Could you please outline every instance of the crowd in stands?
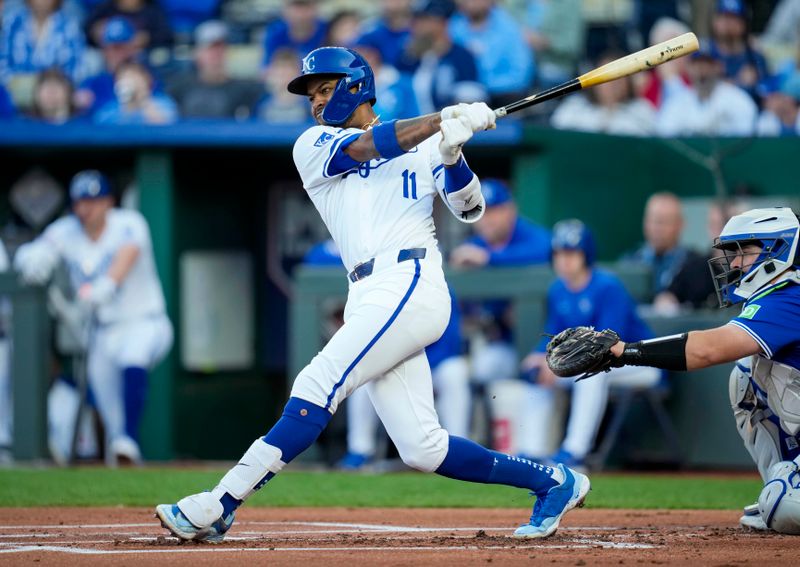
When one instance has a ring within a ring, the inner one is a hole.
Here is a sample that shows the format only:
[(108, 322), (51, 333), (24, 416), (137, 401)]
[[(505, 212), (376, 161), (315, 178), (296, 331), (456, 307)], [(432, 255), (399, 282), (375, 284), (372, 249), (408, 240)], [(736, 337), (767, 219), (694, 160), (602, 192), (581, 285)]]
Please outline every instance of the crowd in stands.
[[(259, 3), (247, 0), (0, 0), (0, 119), (28, 119), (60, 124), (70, 122), (165, 124), (188, 119), (228, 119), (300, 124), (311, 120), (305, 100), (286, 94), (285, 84), (299, 69), (302, 56), (322, 45), (346, 45), (361, 52), (377, 70), (380, 115), (384, 120), (431, 112), (454, 102), (485, 101), (496, 107), (557, 84), (629, 52), (692, 30), (702, 38), (701, 51), (656, 69), (528, 110), (521, 118), (563, 129), (637, 136), (754, 136), (797, 136), (800, 101), (800, 0), (389, 0), (359, 4), (338, 0), (277, 0)], [(261, 14), (256, 5), (272, 9)]]

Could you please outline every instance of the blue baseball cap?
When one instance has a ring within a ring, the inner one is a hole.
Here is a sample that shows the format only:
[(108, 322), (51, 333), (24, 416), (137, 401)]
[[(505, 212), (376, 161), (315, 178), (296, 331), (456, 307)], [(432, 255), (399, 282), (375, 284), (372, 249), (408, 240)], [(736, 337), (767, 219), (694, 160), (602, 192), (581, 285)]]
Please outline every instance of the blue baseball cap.
[(704, 39), (700, 41), (698, 50), (697, 50), (690, 55), (691, 59), (707, 59), (720, 60), (722, 59), (721, 55), (715, 45), (709, 40)]
[(127, 18), (118, 16), (107, 19), (102, 39), (102, 45), (122, 44), (130, 41), (136, 36), (136, 29)]
[(560, 250), (579, 250), (584, 253), (587, 267), (594, 263), (596, 255), (596, 249), (594, 237), (591, 231), (584, 223), (577, 219), (567, 219), (554, 224), (551, 243), (552, 252), (556, 252)]
[(746, 8), (744, 2), (741, 0), (718, 0), (717, 5), (716, 12), (730, 14), (745, 18), (746, 16)]
[(100, 172), (96, 170), (85, 170), (76, 174), (72, 179), (70, 184), (69, 193), (70, 198), (73, 202), (83, 199), (94, 199), (111, 195), (111, 187), (107, 178)]
[(488, 178), (481, 181), (481, 189), (484, 196), (487, 208), (500, 205), (513, 201), (509, 187), (503, 182), (497, 179)]

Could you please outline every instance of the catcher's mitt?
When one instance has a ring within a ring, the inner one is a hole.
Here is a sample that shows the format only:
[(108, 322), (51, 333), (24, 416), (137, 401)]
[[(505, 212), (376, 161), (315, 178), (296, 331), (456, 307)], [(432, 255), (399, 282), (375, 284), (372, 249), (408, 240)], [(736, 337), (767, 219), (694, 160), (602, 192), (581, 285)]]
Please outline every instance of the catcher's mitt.
[(618, 335), (613, 331), (609, 329), (597, 331), (592, 327), (581, 326), (566, 329), (553, 337), (547, 345), (546, 354), (546, 360), (549, 367), (558, 377), (569, 377), (582, 374), (578, 380), (584, 379), (612, 368), (622, 366), (619, 359), (610, 352), (611, 347), (620, 340)]

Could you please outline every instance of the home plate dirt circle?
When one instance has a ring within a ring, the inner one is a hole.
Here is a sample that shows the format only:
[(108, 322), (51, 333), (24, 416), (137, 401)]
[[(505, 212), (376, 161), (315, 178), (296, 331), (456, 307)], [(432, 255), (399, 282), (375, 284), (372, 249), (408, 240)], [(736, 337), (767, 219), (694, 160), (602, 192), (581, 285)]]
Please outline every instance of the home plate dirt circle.
[(745, 531), (738, 527), (736, 511), (578, 510), (570, 513), (555, 536), (538, 541), (510, 537), (515, 527), (526, 519), (526, 510), (492, 509), (439, 509), (253, 508), (241, 510), (227, 540), (219, 545), (182, 543), (167, 535), (148, 508), (0, 508), (0, 565), (156, 565), (185, 566), (265, 564), (299, 567), (312, 564), (339, 565), (510, 565), (551, 564), (584, 565), (701, 564), (706, 565), (796, 565), (800, 537)]

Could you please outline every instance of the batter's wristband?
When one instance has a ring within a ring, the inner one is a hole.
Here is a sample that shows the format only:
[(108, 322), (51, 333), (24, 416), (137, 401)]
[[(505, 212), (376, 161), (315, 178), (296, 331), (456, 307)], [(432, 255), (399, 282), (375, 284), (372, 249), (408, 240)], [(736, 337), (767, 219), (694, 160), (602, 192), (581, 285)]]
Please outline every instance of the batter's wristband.
[(631, 343), (626, 343), (623, 353), (618, 360), (625, 365), (657, 367), (666, 370), (687, 371), (686, 352), (686, 345), (688, 337), (688, 332), (679, 335), (675, 335)]
[(405, 153), (398, 141), (395, 128), (396, 119), (380, 124), (372, 128), (373, 138), (375, 146), (381, 156), (385, 159), (391, 159), (399, 156)]

